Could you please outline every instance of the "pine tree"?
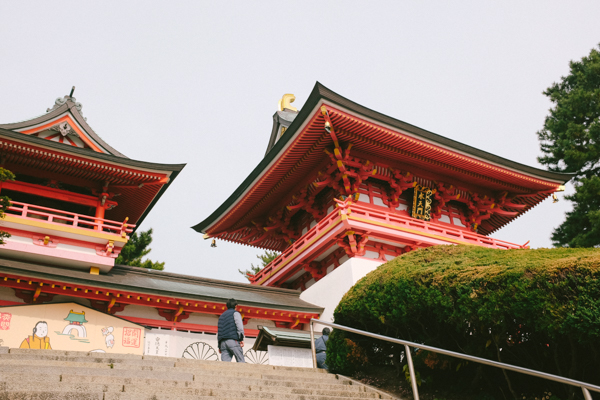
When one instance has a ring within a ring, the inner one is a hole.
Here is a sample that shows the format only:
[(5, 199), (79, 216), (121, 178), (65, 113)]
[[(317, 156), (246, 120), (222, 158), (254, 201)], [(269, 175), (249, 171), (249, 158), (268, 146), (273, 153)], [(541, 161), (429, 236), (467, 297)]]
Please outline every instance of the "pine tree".
[[(6, 196), (0, 196), (0, 219), (4, 218), (5, 212), (11, 205), (10, 199)], [(12, 172), (1, 167), (0, 168), (0, 183), (9, 180), (14, 180), (15, 176)], [(0, 231), (0, 245), (5, 244), (5, 239), (7, 239), (11, 236), (8, 232)]]
[(249, 270), (241, 271), (243, 270), (238, 269), (239, 273), (248, 279), (250, 275), (254, 275), (258, 273), (262, 269), (272, 261), (279, 256), (279, 252), (273, 251), (265, 250), (265, 253), (261, 255), (260, 254), (256, 256), (260, 261), (260, 264), (256, 265), (252, 264)]
[(596, 49), (592, 49), (589, 55), (580, 61), (570, 61), (570, 74), (548, 88), (544, 93), (554, 105), (544, 122), (544, 128), (537, 133), (543, 154), (537, 161), (547, 166), (550, 171), (576, 173), (574, 180), (576, 194), (564, 197), (574, 203), (574, 210), (567, 213), (567, 219), (552, 233), (552, 240), (555, 246), (588, 247), (600, 245), (600, 176), (600, 52)]
[(126, 245), (124, 246), (116, 260), (115, 264), (127, 265), (156, 270), (164, 270), (164, 262), (154, 262), (148, 259), (144, 260), (141, 259), (150, 253), (151, 249), (147, 247), (151, 244), (153, 231), (151, 227), (149, 230), (140, 232), (139, 236), (136, 231), (130, 235), (130, 238)]

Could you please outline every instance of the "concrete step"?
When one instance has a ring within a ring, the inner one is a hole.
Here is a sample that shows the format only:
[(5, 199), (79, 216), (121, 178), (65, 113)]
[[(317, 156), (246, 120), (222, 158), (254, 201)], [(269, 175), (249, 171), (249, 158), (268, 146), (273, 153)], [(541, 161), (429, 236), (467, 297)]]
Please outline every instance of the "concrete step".
[[(55, 392), (61, 391), (64, 392), (89, 392), (93, 393), (114, 392), (124, 392), (124, 385), (118, 384), (95, 384), (74, 382), (44, 382), (43, 385), (44, 390)], [(40, 390), (40, 382), (34, 379), (35, 380), (22, 380), (16, 381), (12, 380), (7, 382), (0, 382), (0, 387), (3, 387), (5, 391), (29, 391), (34, 392)]]
[[(27, 349), (10, 348), (8, 354), (19, 354), (23, 355), (27, 354), (40, 355), (50, 355), (63, 356), (80, 357), (88, 355), (92, 355), (95, 357), (108, 356), (106, 357), (129, 358), (135, 359), (144, 357), (140, 355), (128, 354), (114, 354), (93, 352), (79, 351), (50, 350)], [(4, 354), (0, 356), (5, 356)]]
[[(36, 380), (39, 382), (50, 382), (48, 383), (57, 382), (61, 382), (61, 375), (59, 374), (46, 373), (40, 374), (36, 373)], [(24, 375), (20, 373), (16, 373), (13, 371), (8, 372), (0, 372), (0, 382), (6, 382), (22, 380)]]
[[(44, 383), (44, 391), (52, 393), (89, 393), (93, 394), (104, 393), (118, 393), (122, 392), (144, 396), (177, 395), (181, 397), (186, 396), (238, 399), (267, 399), (290, 400), (303, 400), (324, 398), (335, 399), (343, 398), (362, 399), (380, 398), (374, 393), (354, 392), (327, 390), (300, 389), (294, 388), (291, 392), (279, 391), (278, 392), (246, 389), (240, 390), (205, 388), (164, 388), (130, 385), (110, 385), (83, 383), (75, 383), (58, 382), (54, 383)], [(27, 381), (19, 382), (0, 382), (0, 392), (18, 393), (26, 399), (30, 395), (38, 396), (39, 382)]]
[(162, 394), (158, 395), (154, 394), (126, 393), (105, 393), (103, 400), (227, 400), (216, 397), (208, 396), (181, 395), (173, 394)]
[(327, 374), (326, 370), (313, 370), (312, 368), (292, 367), (275, 366), (259, 364), (241, 363), (224, 363), (220, 361), (213, 361), (166, 357), (154, 356), (144, 356), (128, 354), (113, 354), (89, 352), (66, 351), (44, 350), (18, 349), (10, 349), (9, 354), (0, 354), (0, 359), (22, 359), (53, 360), (60, 361), (69, 360), (79, 362), (87, 362), (126, 363), (139, 364), (143, 360), (154, 361), (153, 363), (147, 363), (147, 365), (163, 365), (167, 366), (176, 364), (211, 365), (216, 364), (233, 366), (242, 369), (246, 368), (254, 370), (278, 370), (293, 371), (301, 373), (316, 373)]
[[(104, 393), (70, 392), (66, 392), (62, 391), (58, 392), (52, 392), (44, 390), (42, 391), (4, 391), (0, 392), (0, 400), (104, 400)], [(215, 400), (215, 398), (211, 399)]]
[(22, 358), (14, 357), (16, 358), (0, 358), (1, 366), (21, 366), (34, 364), (37, 367), (52, 367), (59, 368), (66, 367), (112, 369), (143, 370), (164, 371), (166, 372), (176, 370), (188, 372), (193, 371), (202, 371), (201, 374), (212, 375), (226, 373), (238, 377), (250, 377), (259, 378), (263, 375), (267, 376), (294, 377), (294, 379), (315, 380), (325, 380), (336, 379), (333, 375), (310, 369), (302, 374), (295, 370), (264, 368), (258, 368), (255, 370), (249, 365), (240, 367), (234, 363), (223, 363), (219, 362), (205, 363), (180, 363), (178, 362), (173, 365), (169, 362), (164, 362), (156, 360), (130, 360), (127, 362), (113, 362), (109, 359), (97, 358), (87, 358), (82, 361), (78, 356), (72, 361), (67, 358), (60, 357), (60, 360), (52, 359), (44, 359)]
[(224, 368), (235, 369), (241, 372), (250, 371), (255, 373), (259, 371), (263, 372), (283, 371), (295, 374), (318, 374), (327, 375), (327, 371), (319, 369), (315, 370), (310, 368), (290, 367), (251, 364), (233, 363), (226, 363), (218, 361), (195, 360), (187, 359), (168, 358), (153, 356), (143, 356), (124, 355), (126, 356), (96, 353), (70, 352), (57, 352), (60, 353), (76, 353), (72, 355), (48, 353), (43, 354), (27, 349), (27, 352), (23, 352), (24, 349), (19, 349), (21, 352), (0, 355), (0, 362), (15, 360), (21, 361), (24, 360), (36, 361), (36, 364), (40, 365), (48, 361), (63, 361), (84, 363), (138, 365), (158, 367), (175, 367), (206, 369)]
[(208, 375), (219, 374), (229, 374), (233, 373), (243, 377), (246, 373), (249, 376), (261, 375), (264, 377), (269, 376), (288, 377), (292, 377), (296, 380), (328, 380), (337, 379), (335, 375), (312, 372), (298, 373), (297, 371), (293, 371), (278, 369), (259, 370), (259, 369), (254, 370), (251, 368), (239, 368), (223, 363), (215, 363), (213, 364), (201, 364), (175, 363), (175, 369), (182, 371), (198, 371), (197, 374), (204, 374)]
[(59, 362), (109, 364), (139, 365), (154, 366), (172, 367), (176, 364), (171, 360), (162, 360), (158, 359), (148, 360), (144, 360), (141, 356), (138, 358), (129, 358), (109, 357), (105, 355), (99, 356), (90, 355), (88, 356), (69, 356), (49, 354), (42, 354), (38, 355), (32, 354), (10, 354), (0, 355), (0, 362), (5, 363), (11, 361), (35, 362), (38, 366), (51, 361)]
[(61, 374), (82, 375), (105, 376), (139, 378), (147, 378), (181, 380), (185, 380), (194, 381), (194, 374), (180, 371), (160, 371), (156, 372), (149, 370), (145, 370), (109, 369), (94, 368), (64, 367), (58, 368), (50, 366), (44, 367), (39, 367), (28, 365), (4, 365), (0, 364), (0, 374), (6, 374), (28, 376), (34, 371), (37, 375), (48, 375)]
[(177, 394), (186, 396), (190, 395), (199, 396), (209, 396), (240, 399), (258, 399), (299, 400), (305, 397), (322, 397), (335, 398), (344, 397), (356, 399), (359, 398), (380, 398), (376, 393), (354, 392), (330, 390), (318, 390), (294, 388), (287, 391), (268, 391), (260, 390), (252, 391), (247, 387), (241, 390), (237, 390), (210, 388), (198, 388), (194, 387), (182, 388), (162, 388), (132, 385), (124, 385), (124, 392), (129, 393), (152, 394), (156, 395), (163, 394)]
[[(232, 398), (217, 396), (201, 396), (191, 395), (169, 394), (155, 394), (133, 393), (129, 393), (125, 392), (121, 393), (112, 393), (108, 392), (104, 394), (104, 400), (240, 400), (239, 397)], [(357, 399), (342, 397), (316, 396), (310, 396), (298, 395), (295, 400), (355, 400)], [(261, 397), (267, 399), (284, 399), (279, 397)], [(257, 399), (257, 397), (248, 397), (248, 399)]]
[(194, 384), (183, 387), (167, 387), (140, 385), (124, 385), (124, 392), (143, 393), (178, 393), (184, 395), (196, 395), (203, 396), (207, 395), (232, 398), (245, 398), (249, 397), (270, 398), (275, 398), (279, 397), (284, 398), (289, 395), (293, 398), (298, 395), (363, 398), (380, 398), (373, 392), (368, 392), (356, 390), (351, 385), (341, 385), (337, 387), (325, 389), (318, 389), (310, 387), (292, 387), (253, 385), (249, 385), (239, 382), (232, 382), (219, 385), (202, 384), (200, 385)]
[[(327, 371), (322, 369), (317, 369), (298, 367), (275, 366), (262, 364), (240, 363), (215, 361), (201, 360), (178, 358), (174, 358), (173, 361), (182, 366), (185, 364), (202, 365), (228, 365), (237, 368), (243, 369), (245, 368), (255, 370), (267, 370), (290, 371), (301, 373), (310, 373), (327, 374)], [(161, 357), (153, 356), (144, 356), (144, 359), (155, 359)]]
[[(184, 380), (166, 380), (161, 377), (157, 379), (115, 376), (73, 375), (63, 374), (61, 382), (83, 382), (107, 384), (139, 385), (143, 385), (151, 387), (168, 387), (183, 388), (194, 387), (198, 388), (211, 387), (219, 389), (229, 387), (235, 389), (244, 390), (250, 387), (255, 388), (264, 388), (260, 390), (266, 390), (271, 387), (274, 390), (286, 390), (290, 388), (305, 388), (307, 383), (293, 381), (254, 379), (244, 379), (243, 382), (234, 382), (228, 377), (211, 377), (211, 379), (205, 379), (201, 376), (194, 377), (194, 381)], [(330, 383), (313, 383), (309, 386), (314, 389), (331, 390), (347, 390), (355, 392), (363, 390), (361, 385), (351, 385), (349, 381), (337, 380)]]
[[(393, 398), (378, 391), (343, 377), (310, 368), (284, 367), (265, 365), (228, 363), (224, 362), (121, 354), (110, 354), (66, 351), (11, 349), (8, 354), (0, 354), (0, 400), (56, 400), (60, 399), (139, 400), (217, 400), (267, 399), (288, 400), (352, 400)], [(27, 381), (23, 377), (36, 377)]]

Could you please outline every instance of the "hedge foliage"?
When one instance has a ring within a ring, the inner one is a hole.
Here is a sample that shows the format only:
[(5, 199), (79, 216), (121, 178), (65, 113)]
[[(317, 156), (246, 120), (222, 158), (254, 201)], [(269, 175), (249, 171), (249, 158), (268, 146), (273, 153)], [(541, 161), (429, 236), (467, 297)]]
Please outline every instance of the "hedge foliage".
[[(472, 246), (435, 246), (408, 253), (383, 265), (359, 281), (343, 298), (334, 312), (335, 323), (472, 355), (501, 361), (593, 383), (600, 384), (600, 249), (573, 249), (497, 250)], [(484, 385), (517, 395), (533, 388), (531, 379), (512, 373), (504, 376), (501, 370), (462, 363), (458, 360), (419, 351), (416, 355), (418, 369), (422, 380), (462, 389)], [(391, 363), (392, 357), (399, 361), (401, 349), (385, 343), (379, 343), (338, 331), (331, 336), (327, 359), (330, 368), (348, 374), (362, 365)], [(552, 387), (547, 381), (535, 383), (540, 387)], [(348, 357), (362, 352), (364, 357)]]

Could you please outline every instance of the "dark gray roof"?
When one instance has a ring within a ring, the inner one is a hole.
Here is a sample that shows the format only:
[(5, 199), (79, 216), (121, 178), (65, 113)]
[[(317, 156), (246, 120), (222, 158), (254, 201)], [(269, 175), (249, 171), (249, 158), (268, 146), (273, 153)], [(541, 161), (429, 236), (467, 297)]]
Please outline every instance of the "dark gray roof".
[(282, 127), (288, 128), (294, 120), (299, 113), (296, 111), (292, 111), (288, 109), (284, 109), (283, 111), (277, 111), (273, 116), (273, 125), (271, 134), (268, 146), (265, 154), (267, 154), (277, 141), (279, 137), (280, 133)]
[[(77, 122), (98, 145), (110, 154), (123, 158), (128, 158), (112, 147), (101, 138), (88, 124), (86, 118), (83, 117), (81, 113), (81, 104), (76, 102), (74, 97), (65, 96), (56, 100), (55, 106), (47, 110), (47, 113), (31, 119), (14, 123), (8, 123), (0, 124), (0, 128), (4, 128), (10, 130), (15, 130), (42, 123), (60, 115), (68, 110)], [(62, 146), (66, 145), (58, 143)]]
[(231, 298), (237, 299), (240, 305), (316, 313), (320, 313), (324, 309), (299, 299), (300, 291), (295, 290), (275, 288), (217, 280), (134, 267), (118, 265), (113, 267), (108, 274), (92, 275), (85, 271), (75, 270), (5, 259), (0, 258), (0, 271), (11, 274), (40, 279), (55, 280), (62, 282), (104, 288), (113, 290), (132, 291), (141, 293), (181, 298), (201, 301), (224, 302)]
[(120, 156), (109, 154), (99, 153), (90, 149), (85, 149), (63, 144), (34, 136), (27, 135), (4, 128), (0, 124), (0, 135), (12, 139), (33, 144), (47, 147), (59, 151), (87, 157), (103, 161), (117, 163), (123, 165), (139, 168), (162, 171), (171, 171), (179, 173), (187, 164), (165, 164), (140, 161)]

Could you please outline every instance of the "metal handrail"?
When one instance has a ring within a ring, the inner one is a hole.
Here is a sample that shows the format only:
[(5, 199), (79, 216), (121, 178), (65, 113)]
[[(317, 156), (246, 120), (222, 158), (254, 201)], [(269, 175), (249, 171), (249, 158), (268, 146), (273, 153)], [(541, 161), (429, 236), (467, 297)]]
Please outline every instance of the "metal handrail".
[(417, 381), (415, 376), (410, 347), (417, 348), (449, 356), (517, 372), (562, 383), (581, 388), (584, 396), (584, 400), (592, 400), (589, 390), (600, 393), (600, 386), (595, 385), (551, 374), (512, 365), (486, 359), (455, 352), (434, 347), (394, 338), (381, 335), (315, 319), (310, 319), (310, 326), (311, 348), (312, 351), (313, 368), (317, 368), (314, 338), (314, 328), (313, 324), (316, 323), (338, 329), (394, 343), (400, 344), (405, 346), (405, 351), (410, 373), (412, 387), (414, 396), (414, 400), (419, 400)]

